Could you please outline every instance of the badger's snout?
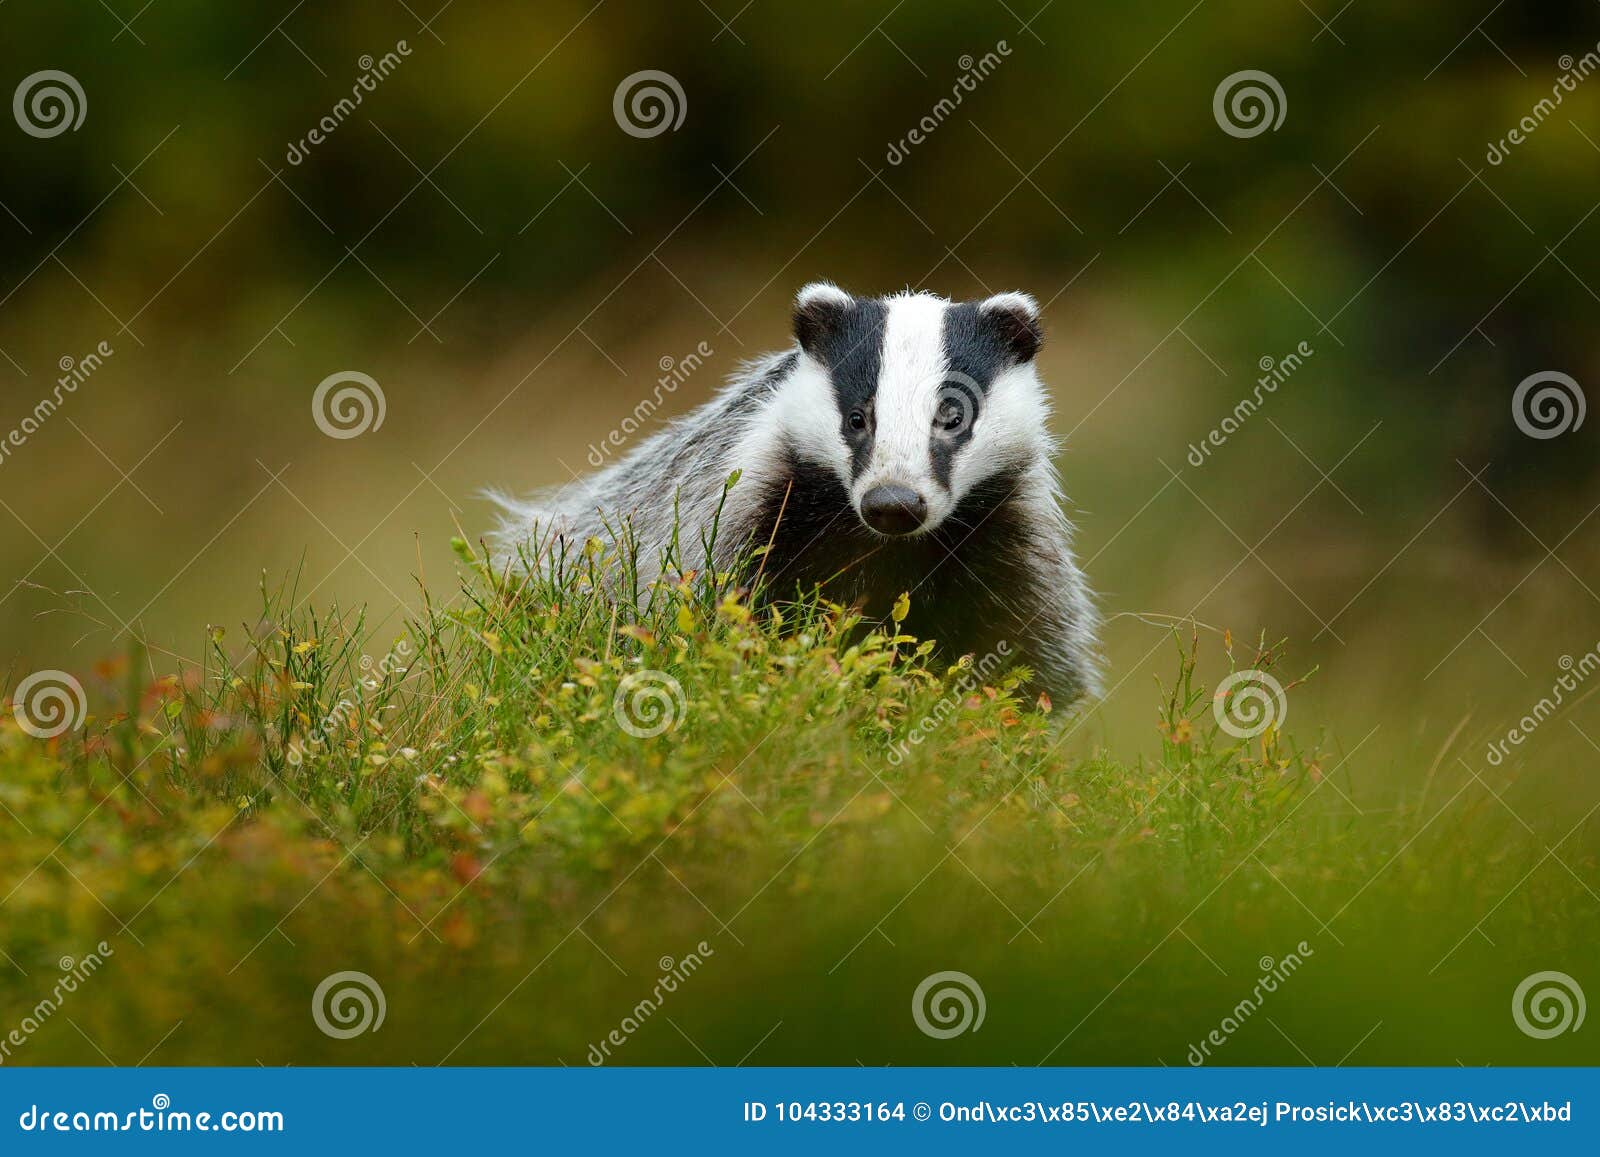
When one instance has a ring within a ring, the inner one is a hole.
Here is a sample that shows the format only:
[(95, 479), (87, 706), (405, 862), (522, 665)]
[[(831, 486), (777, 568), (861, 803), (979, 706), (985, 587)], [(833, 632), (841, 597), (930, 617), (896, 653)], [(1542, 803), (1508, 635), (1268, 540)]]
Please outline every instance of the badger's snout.
[(869, 488), (861, 498), (860, 513), (864, 522), (873, 529), (883, 534), (894, 535), (910, 534), (922, 526), (928, 516), (928, 504), (922, 495), (907, 486), (895, 484), (880, 484)]

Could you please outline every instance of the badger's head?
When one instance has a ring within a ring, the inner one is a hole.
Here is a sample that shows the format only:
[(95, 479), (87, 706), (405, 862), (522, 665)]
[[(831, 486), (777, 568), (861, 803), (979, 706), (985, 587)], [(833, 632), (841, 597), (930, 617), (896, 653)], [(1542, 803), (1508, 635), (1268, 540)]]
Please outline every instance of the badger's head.
[(1049, 452), (1048, 407), (1032, 362), (1042, 340), (1036, 303), (1024, 293), (1005, 293), (977, 302), (955, 303), (927, 293), (906, 293), (885, 298), (857, 298), (826, 282), (806, 286), (797, 298), (793, 328), (801, 351), (788, 423), (807, 455), (833, 468), (863, 526), (882, 536), (909, 536), (935, 531), (976, 487), (999, 476), (1018, 472)]

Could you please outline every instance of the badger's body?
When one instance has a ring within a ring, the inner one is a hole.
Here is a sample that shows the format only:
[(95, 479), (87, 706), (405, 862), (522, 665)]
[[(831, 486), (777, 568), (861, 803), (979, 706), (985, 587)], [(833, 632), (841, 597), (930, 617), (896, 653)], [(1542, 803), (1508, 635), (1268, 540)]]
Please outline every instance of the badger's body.
[[(713, 400), (654, 434), (611, 467), (524, 502), (507, 499), (496, 546), (503, 560), (539, 563), (564, 541), (579, 548), (591, 536), (607, 542), (626, 525), (639, 540), (641, 564), (664, 556), (678, 526), (678, 566), (693, 567), (720, 507), (713, 560), (721, 568), (752, 545), (772, 544), (761, 565), (769, 593), (781, 595), (820, 584), (828, 596), (882, 617), (904, 591), (912, 595), (907, 632), (937, 641), (946, 655), (998, 655), (1035, 671), (1035, 687), (1066, 703), (1096, 691), (1095, 613), (1070, 547), (1071, 528), (1062, 510), (1045, 394), (1032, 365), (1040, 339), (1036, 305), (1020, 293), (960, 305), (923, 293), (860, 300), (822, 282), (802, 290), (795, 311), (796, 347), (746, 366)], [(724, 496), (724, 482), (735, 469), (741, 480)]]

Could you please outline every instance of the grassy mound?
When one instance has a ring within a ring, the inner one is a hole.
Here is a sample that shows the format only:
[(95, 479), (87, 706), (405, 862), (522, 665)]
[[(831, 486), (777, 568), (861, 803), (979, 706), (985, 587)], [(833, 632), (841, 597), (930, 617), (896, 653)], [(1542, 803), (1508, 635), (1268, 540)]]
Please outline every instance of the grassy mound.
[[(0, 720), (0, 1037), (3, 1063), (1200, 1063), (1594, 1062), (1591, 1033), (1538, 1042), (1518, 1031), (1506, 1005), (1519, 979), (1596, 943), (1600, 914), (1592, 890), (1499, 808), (1487, 785), (1401, 768), (1391, 807), (1356, 811), (1347, 800), (1345, 759), (1267, 730), (1243, 740), (1222, 729), (1202, 666), (1272, 671), (1279, 649), (1204, 654), (1196, 630), (1174, 631), (1173, 679), (1154, 706), (1159, 755), (1125, 760), (1091, 742), (1088, 718), (1019, 699), (1022, 674), (984, 655), (953, 666), (923, 643), (814, 597), (752, 604), (741, 576), (690, 571), (618, 601), (606, 589), (615, 561), (596, 543), (549, 574), (511, 583), (461, 542), (462, 588), (392, 637), (373, 637), (361, 614), (300, 607), (293, 588), (264, 594), (261, 620), (242, 632), (211, 629), (206, 668), (151, 680), (138, 653), (86, 679), (93, 711), (81, 728), (41, 741), (8, 712)], [(347, 1038), (319, 1029), (313, 995), (328, 976), (356, 970), (384, 993), (382, 1028)], [(939, 972), (963, 972), (972, 1023), (959, 1035), (959, 1001), (912, 1010), (919, 984)], [(1567, 845), (1561, 859), (1593, 877), (1594, 849)]]

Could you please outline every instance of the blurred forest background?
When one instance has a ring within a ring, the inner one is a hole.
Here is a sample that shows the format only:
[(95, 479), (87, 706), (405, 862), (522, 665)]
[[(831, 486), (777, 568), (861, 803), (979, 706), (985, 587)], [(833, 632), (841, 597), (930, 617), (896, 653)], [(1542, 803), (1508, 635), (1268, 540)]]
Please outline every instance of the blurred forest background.
[[(1486, 156), (1600, 39), (1600, 5), (1292, 0), (1158, 0), (1110, 6), (1016, 0), (779, 4), (764, 0), (261, 3), (12, 0), (0, 7), (0, 76), (7, 92), (45, 68), (69, 72), (86, 95), (81, 128), (43, 139), (0, 123), (0, 437), (51, 393), (59, 364), (107, 342), (115, 353), (0, 465), (0, 622), (8, 684), (40, 666), (84, 672), (143, 633), (162, 667), (199, 654), (206, 625), (250, 618), (257, 584), (301, 570), (301, 595), (370, 605), (391, 623), (420, 601), (415, 576), (448, 593), (454, 527), (476, 536), (491, 520), (478, 491), (562, 482), (655, 386), (663, 363), (706, 345), (715, 352), (661, 407), (657, 420), (691, 409), (742, 359), (788, 343), (791, 294), (821, 276), (864, 294), (917, 286), (960, 298), (1025, 288), (1046, 304), (1045, 377), (1053, 389), (1083, 559), (1104, 601), (1112, 692), (1087, 743), (1154, 744), (1151, 684), (1163, 615), (1291, 640), (1291, 669), (1320, 668), (1289, 729), (1329, 729), (1347, 749), (1380, 727), (1359, 763), (1368, 775), (1432, 758), (1459, 722), (1470, 759), (1550, 689), (1560, 661), (1600, 642), (1596, 418), (1556, 439), (1527, 438), (1511, 415), (1517, 383), (1543, 370), (1600, 383), (1600, 79), (1584, 79), (1497, 165)], [(310, 411), (317, 383), (344, 369), (371, 374), (387, 398), (384, 425), (349, 441), (324, 436)], [(1219, 83), (1246, 68), (1270, 73), (1285, 94), (1281, 126), (1246, 138), (1222, 131), (1212, 105)], [(622, 131), (612, 101), (624, 78), (647, 68), (671, 74), (685, 95), (681, 126), (647, 138)], [(1196, 466), (1189, 455), (1262, 374), (1303, 342), (1314, 351), (1241, 428)], [(1592, 768), (1600, 722), (1588, 708), (1514, 759)], [(400, 61), (319, 144), (305, 138), (388, 52)], [(959, 84), (989, 52), (1000, 61), (966, 91)]]

